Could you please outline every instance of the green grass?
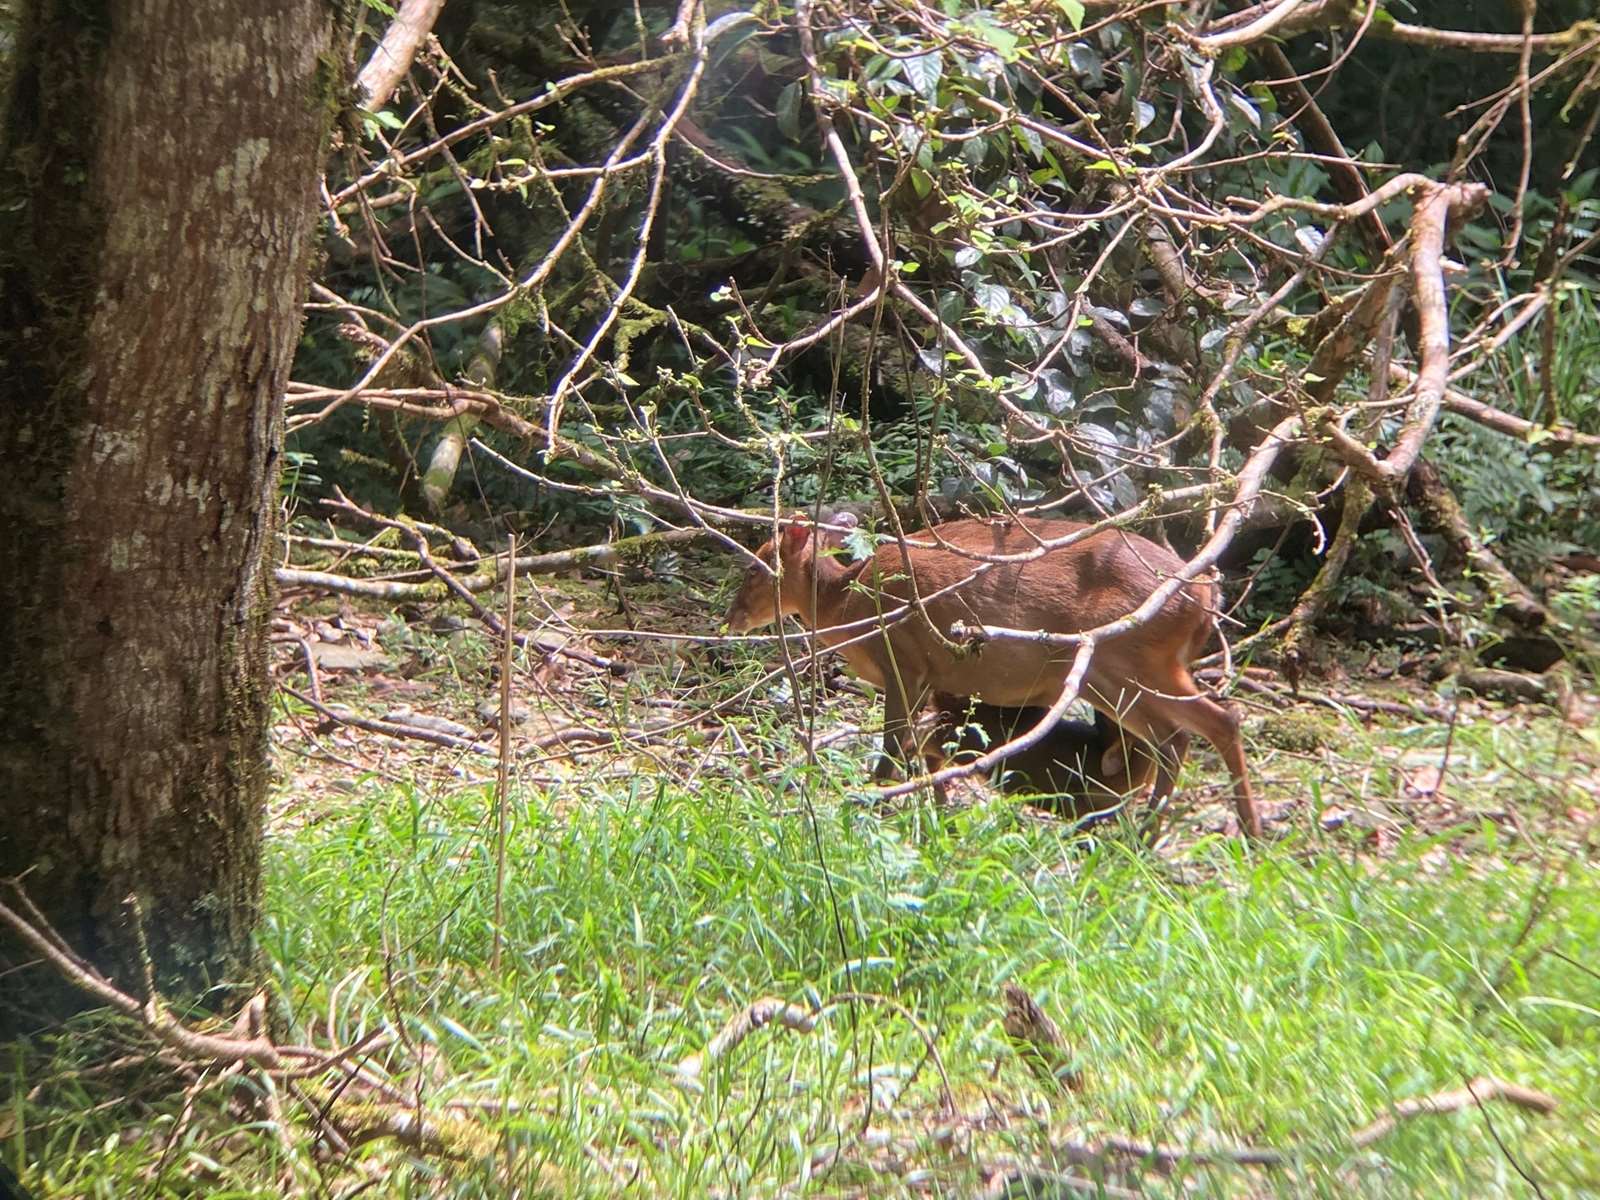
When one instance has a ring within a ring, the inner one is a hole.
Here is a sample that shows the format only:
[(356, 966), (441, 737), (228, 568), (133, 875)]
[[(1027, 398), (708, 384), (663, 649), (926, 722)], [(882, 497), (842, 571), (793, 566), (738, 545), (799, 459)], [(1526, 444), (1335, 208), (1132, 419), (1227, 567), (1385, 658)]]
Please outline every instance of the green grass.
[[(395, 1037), (371, 1058), (443, 1125), (458, 1157), (413, 1157), (388, 1139), (318, 1158), (313, 1111), (332, 1096), (315, 1088), (282, 1097), (285, 1137), (264, 1116), (252, 1078), (201, 1090), (188, 1117), (167, 1069), (142, 1065), (112, 1079), (75, 1071), (143, 1044), (129, 1029), (93, 1017), (47, 1051), (16, 1050), (0, 1132), (5, 1157), (45, 1197), (357, 1195), (496, 1198), (505, 1195), (974, 1195), (1002, 1160), (1067, 1164), (1068, 1147), (1112, 1135), (1196, 1150), (1269, 1145), (1292, 1154), (1275, 1170), (1181, 1163), (1170, 1175), (1120, 1157), (1107, 1181), (1151, 1195), (1532, 1196), (1574, 1197), (1600, 1194), (1600, 892), (1592, 836), (1565, 816), (1595, 743), (1551, 717), (1461, 721), (1453, 736), (1445, 822), (1428, 802), (1398, 802), (1397, 762), (1438, 763), (1448, 731), (1425, 722), (1364, 729), (1320, 709), (1254, 722), (1253, 767), (1267, 801), (1301, 800), (1291, 829), (1269, 846), (1209, 838), (1157, 857), (1126, 828), (1078, 838), (1007, 800), (879, 813), (853, 805), (833, 781), (859, 782), (855, 760), (836, 748), (818, 772), (763, 778), (785, 747), (781, 724), (745, 733), (767, 749), (751, 779), (706, 773), (692, 788), (650, 777), (518, 789), (512, 804), (502, 964), (494, 971), (491, 792), (366, 783), (317, 805), (314, 821), (270, 835), (262, 948), (277, 991), (279, 1035), (330, 1046), (387, 1029)], [(1391, 1102), (1448, 1089), (1485, 1073), (1553, 1093), (1561, 1108), (1547, 1118), (1504, 1104), (1414, 1119), (1358, 1155), (1348, 1136)], [(1071, 1094), (1034, 1074), (1006, 1040), (998, 991), (1006, 980), (1021, 983), (1060, 1024), (1084, 1086)], [(771, 995), (813, 1009), (845, 993), (810, 1034), (761, 1028), (689, 1086), (674, 1070), (753, 1000)], [(1361, 820), (1326, 835), (1314, 819), (1327, 806), (1401, 821), (1398, 848), (1374, 850)], [(512, 1101), (510, 1112), (451, 1118), (451, 1101)]]
[[(68, 1079), (12, 1122), (7, 1152), (43, 1195), (276, 1196), (294, 1178), (312, 1194), (345, 1194), (363, 1157), (384, 1173), (371, 1195), (965, 1195), (981, 1187), (983, 1167), (1008, 1156), (1050, 1160), (1064, 1142), (1114, 1133), (1177, 1146), (1270, 1145), (1297, 1152), (1287, 1169), (1182, 1166), (1169, 1178), (1125, 1164), (1147, 1195), (1532, 1196), (1511, 1160), (1535, 1175), (1545, 1196), (1600, 1195), (1600, 882), (1586, 861), (1495, 855), (1485, 833), (1409, 839), (1392, 858), (1368, 858), (1356, 837), (1300, 832), (1267, 849), (1206, 840), (1169, 863), (1117, 830), (1093, 842), (1021, 814), (1012, 802), (873, 815), (798, 772), (784, 789), (711, 781), (690, 792), (643, 777), (607, 792), (582, 784), (519, 795), (513, 814), (502, 969), (490, 971), (493, 858), (483, 789), (434, 796), (370, 787), (316, 825), (270, 842), (268, 913), (260, 935), (289, 1021), (349, 1040), (387, 1026), (405, 1037), (377, 1059), (399, 1070), (426, 1057), (424, 1107), (466, 1098), (516, 1099), (523, 1110), (482, 1123), (490, 1132), (461, 1161), (412, 1159), (381, 1140), (332, 1165), (220, 1110), (195, 1123), (152, 1176), (179, 1100), (151, 1100), (136, 1123), (72, 1109), (97, 1093)], [(1412, 1120), (1363, 1155), (1349, 1152), (1347, 1134), (1392, 1101), (1452, 1087), (1483, 1073), (1548, 1090), (1562, 1107), (1547, 1118), (1504, 1105)], [(999, 985), (1019, 981), (1062, 1025), (1086, 1084), (1070, 1095), (1045, 1086), (1012, 1051), (1000, 1026)], [(680, 1085), (673, 1065), (700, 1050), (744, 1004), (768, 994), (811, 1006), (845, 991), (891, 996), (835, 1007), (810, 1035), (765, 1027), (707, 1071), (701, 1090)], [(1541, 889), (1549, 892), (1529, 933), (1527, 915)], [(63, 1075), (74, 1051), (58, 1048), (52, 1069)], [(1468, 755), (1488, 732), (1457, 734)], [(944, 1111), (940, 1065), (958, 1112)], [(839, 1160), (807, 1182), (833, 1149)]]

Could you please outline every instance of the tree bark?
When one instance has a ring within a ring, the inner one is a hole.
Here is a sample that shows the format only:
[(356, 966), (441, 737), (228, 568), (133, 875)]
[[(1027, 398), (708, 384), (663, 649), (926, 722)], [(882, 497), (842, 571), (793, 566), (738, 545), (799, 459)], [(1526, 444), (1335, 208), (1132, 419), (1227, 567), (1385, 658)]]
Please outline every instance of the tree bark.
[[(283, 392), (298, 333), (315, 207), (315, 178), (342, 70), (332, 50), (338, 7), (323, 0), (191, 4), (188, 0), (37, 0), (26, 5), (0, 134), (0, 563), (0, 876), (16, 877), (67, 943), (132, 993), (145, 991), (127, 897), (139, 897), (157, 986), (187, 994), (247, 977), (257, 911), (269, 710), (266, 641)], [(0, 1037), (58, 1016), (74, 1004), (21, 943), (0, 936)]]

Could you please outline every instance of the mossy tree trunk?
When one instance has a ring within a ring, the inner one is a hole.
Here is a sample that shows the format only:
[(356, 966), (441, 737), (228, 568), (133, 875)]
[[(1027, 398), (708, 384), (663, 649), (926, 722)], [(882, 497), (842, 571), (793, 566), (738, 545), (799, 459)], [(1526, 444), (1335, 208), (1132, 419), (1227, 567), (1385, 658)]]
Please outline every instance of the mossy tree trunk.
[[(23, 876), (26, 891), (68, 943), (130, 992), (144, 990), (127, 897), (139, 897), (158, 985), (182, 994), (248, 978), (257, 910), (270, 693), (265, 655), (283, 388), (296, 344), (314, 220), (316, 174), (342, 70), (333, 52), (337, 7), (332, 1), (25, 0), (10, 92), (0, 113), (0, 689), (0, 876)], [(0, 933), (0, 1036), (58, 1016), (74, 1002), (20, 944)]]

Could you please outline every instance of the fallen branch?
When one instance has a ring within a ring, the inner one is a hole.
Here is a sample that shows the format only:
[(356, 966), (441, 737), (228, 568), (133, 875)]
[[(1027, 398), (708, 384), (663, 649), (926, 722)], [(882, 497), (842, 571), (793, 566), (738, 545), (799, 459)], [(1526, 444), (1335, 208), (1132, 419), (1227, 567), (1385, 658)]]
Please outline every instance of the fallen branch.
[(1474, 53), (1518, 54), (1525, 52), (1548, 56), (1587, 52), (1600, 40), (1595, 21), (1578, 20), (1565, 30), (1529, 36), (1437, 28), (1396, 21), (1386, 12), (1383, 20), (1366, 20), (1365, 13), (1377, 5), (1346, 0), (1305, 0), (1302, 4), (1283, 0), (1265, 1), (1223, 16), (1210, 23), (1203, 35), (1188, 35), (1198, 48), (1212, 53), (1272, 36), (1282, 39), (1313, 30), (1347, 28), (1357, 16), (1364, 20), (1365, 35), (1377, 40)]
[(1223, 1147), (1208, 1149), (1196, 1149), (1143, 1142), (1136, 1139), (1112, 1136), (1100, 1142), (1101, 1151), (1140, 1160), (1167, 1172), (1181, 1164), (1204, 1165), (1266, 1166), (1277, 1167), (1288, 1165), (1292, 1158), (1290, 1153), (1273, 1148), (1241, 1147)]
[[(629, 671), (629, 664), (574, 648), (553, 637), (534, 633), (517, 633), (516, 639), (519, 646), (533, 650), (546, 657), (557, 656), (570, 659), (609, 673), (616, 677), (624, 677)], [(607, 631), (606, 637), (626, 637), (630, 631)], [(328, 576), (333, 580), (342, 580), (347, 583), (360, 581), (350, 581), (337, 576)], [(498, 635), (498, 629), (491, 626), (491, 631)], [(344, 591), (337, 587), (329, 587), (333, 591)], [(442, 595), (436, 598), (443, 601), (448, 596)], [(367, 596), (365, 592), (352, 593)]]
[(1372, 33), (1376, 38), (1432, 48), (1445, 48), (1477, 53), (1521, 54), (1525, 49), (1544, 56), (1588, 53), (1600, 46), (1600, 34), (1594, 21), (1578, 21), (1565, 30), (1526, 38), (1519, 34), (1503, 34), (1433, 28), (1396, 21), (1379, 21), (1372, 24)]
[(1458, 502), (1436, 469), (1427, 460), (1419, 460), (1408, 483), (1408, 492), (1419, 508), (1427, 525), (1447, 539), (1456, 553), (1486, 581), (1500, 613), (1525, 630), (1538, 630), (1550, 622), (1550, 614), (1529, 589), (1477, 537)]
[[(1308, 147), (1322, 157), (1321, 164), (1343, 203), (1354, 204), (1362, 202), (1368, 193), (1365, 177), (1277, 41), (1264, 41), (1255, 48), (1269, 72), (1268, 86), (1278, 100), (1280, 111), (1289, 114), (1288, 118), (1306, 139)], [(1378, 256), (1385, 256), (1393, 248), (1393, 239), (1376, 211), (1368, 211), (1357, 222), (1370, 249)]]
[[(353, 1044), (329, 1052), (314, 1046), (278, 1044), (260, 1032), (264, 1019), (264, 996), (259, 992), (246, 1003), (229, 1034), (202, 1033), (174, 1017), (146, 978), (147, 997), (142, 1001), (110, 982), (70, 948), (25, 893), (17, 879), (8, 880), (27, 917), (0, 900), (0, 924), (8, 928), (69, 983), (108, 1008), (133, 1020), (187, 1066), (255, 1068), (265, 1074), (261, 1082), (269, 1095), (275, 1087), (339, 1072), (338, 1085), (316, 1104), (319, 1118), (328, 1119), (334, 1104), (340, 1105), (335, 1118), (350, 1144), (391, 1136), (418, 1151), (455, 1156), (492, 1151), (494, 1138), (458, 1117), (441, 1119), (423, 1114), (402, 1090), (375, 1076), (370, 1066), (349, 1061), (358, 1056), (367, 1057), (387, 1043), (387, 1034), (376, 1029)], [(345, 1095), (353, 1086), (358, 1096)]]
[[(419, 726), (367, 717), (330, 707), (280, 682), (280, 689), (337, 724), (397, 738), (418, 740), (442, 747), (487, 755), (496, 755), (496, 748), (486, 743)], [(531, 754), (557, 746), (600, 745), (616, 742), (618, 735), (612, 731), (587, 727), (575, 727), (556, 731), (533, 739), (518, 748), (518, 755)], [(653, 741), (648, 734), (633, 736), (633, 740)]]
[(701, 1078), (706, 1067), (714, 1065), (742, 1043), (753, 1032), (772, 1023), (795, 1032), (809, 1033), (814, 1030), (822, 1010), (817, 1012), (771, 997), (765, 997), (751, 1003), (728, 1021), (702, 1052), (689, 1055), (677, 1065), (676, 1074), (680, 1083), (694, 1084)]
[[(1303, 1153), (1303, 1149), (1281, 1149), (1269, 1147), (1225, 1147), (1201, 1149), (1153, 1143), (1112, 1135), (1096, 1143), (1072, 1142), (1053, 1148), (1062, 1157), (1079, 1164), (1103, 1169), (1106, 1156), (1113, 1155), (1141, 1160), (1165, 1172), (1183, 1165), (1216, 1165), (1288, 1167)], [(1387, 1111), (1351, 1133), (1349, 1141), (1353, 1150), (1365, 1150), (1394, 1131), (1401, 1122), (1422, 1115), (1443, 1115), (1492, 1100), (1501, 1100), (1542, 1115), (1552, 1114), (1558, 1107), (1557, 1100), (1543, 1092), (1483, 1075), (1463, 1087), (1398, 1102)]]
[[(54, 930), (43, 924), (36, 908), (24, 896), (24, 904), (41, 924), (37, 926), (0, 900), (0, 921), (70, 983), (105, 1005), (140, 1023), (161, 1043), (196, 1061), (224, 1063), (246, 1063), (276, 1068), (283, 1064), (278, 1048), (265, 1037), (218, 1036), (193, 1030), (172, 1016), (153, 992), (143, 1003), (114, 985), (71, 950)], [(21, 895), (20, 882), (11, 879), (10, 885)]]
[(1301, 690), (1293, 693), (1287, 689), (1242, 675), (1237, 680), (1237, 686), (1243, 690), (1269, 697), (1276, 701), (1301, 701), (1321, 705), (1341, 712), (1348, 709), (1369, 713), (1379, 713), (1409, 718), (1421, 718), (1446, 722), (1452, 715), (1451, 709), (1418, 701), (1408, 703), (1362, 697), (1344, 697)]
[[(1289, 19), (1307, 0), (1278, 0), (1254, 16), (1248, 22), (1229, 29), (1204, 35), (1191, 35), (1192, 44), (1204, 54), (1215, 55), (1234, 46), (1246, 45), (1269, 36)], [(1315, 8), (1322, 9), (1326, 5), (1318, 4)]]
[(1490, 1100), (1501, 1100), (1542, 1115), (1549, 1115), (1558, 1109), (1558, 1101), (1548, 1094), (1490, 1076), (1481, 1076), (1471, 1080), (1463, 1087), (1398, 1102), (1386, 1113), (1374, 1119), (1351, 1135), (1352, 1145), (1357, 1149), (1364, 1149), (1391, 1133), (1401, 1121), (1420, 1115), (1443, 1115), (1474, 1105), (1480, 1106)]
[(934, 1039), (906, 1006), (896, 999), (876, 993), (847, 992), (834, 995), (814, 1011), (771, 997), (762, 998), (748, 1005), (728, 1021), (702, 1052), (683, 1058), (674, 1071), (680, 1086), (696, 1089), (706, 1066), (717, 1062), (737, 1047), (754, 1031), (772, 1023), (802, 1033), (811, 1033), (822, 1019), (837, 1009), (853, 1003), (865, 1003), (887, 1008), (904, 1018), (921, 1039), (940, 1076), (946, 1110), (956, 1112), (954, 1093)]
[(1034, 1200), (1070, 1195), (1079, 1195), (1097, 1200), (1144, 1200), (1148, 1193), (1116, 1186), (1094, 1178), (1071, 1175), (1042, 1166), (1001, 1159), (987, 1164), (995, 1174), (983, 1193), (985, 1200), (1020, 1200), (1025, 1197)]
[[(502, 404), (496, 395), (448, 386), (428, 387), (394, 388), (372, 387), (364, 389), (356, 399), (363, 407), (444, 423), (471, 415), (490, 427), (525, 441), (544, 434), (543, 427), (524, 420)], [(284, 400), (289, 411), (288, 426), (291, 432), (316, 424), (321, 414), (299, 415), (294, 409), (332, 401), (342, 395), (341, 390), (290, 381)], [(599, 455), (592, 455), (595, 462), (606, 462)]]
[(1288, 628), (1282, 639), (1280, 649), (1285, 673), (1296, 690), (1311, 659), (1311, 648), (1315, 640), (1313, 626), (1325, 610), (1343, 573), (1358, 536), (1360, 524), (1373, 502), (1372, 486), (1366, 479), (1352, 473), (1347, 478), (1340, 525), (1312, 582), (1305, 588), (1290, 614)]
[[(1443, 405), (1448, 412), (1464, 417), (1493, 430), (1557, 452), (1562, 452), (1577, 448), (1600, 449), (1600, 435), (1581, 432), (1565, 425), (1549, 426), (1536, 423), (1503, 411), (1454, 389), (1446, 389)], [(1408, 384), (1414, 381), (1416, 375), (1401, 364), (1390, 364), (1390, 377)]]
[(1447, 222), (1468, 217), (1487, 201), (1489, 190), (1481, 184), (1442, 184), (1426, 181), (1416, 185), (1418, 194), (1409, 235), (1413, 297), (1418, 313), (1418, 350), (1421, 364), (1415, 379), (1415, 394), (1405, 421), (1388, 455), (1380, 461), (1358, 440), (1336, 426), (1326, 423), (1322, 431), (1342, 460), (1383, 491), (1397, 486), (1408, 477), (1443, 405), (1450, 370), (1447, 298), (1443, 277), (1442, 259)]
[[(304, 587), (363, 598), (397, 602), (410, 601), (439, 601), (448, 598), (448, 590), (440, 584), (353, 578), (328, 572), (290, 568), (276, 568), (274, 572), (275, 580), (280, 587)], [(486, 590), (495, 581), (488, 579), (477, 590)]]
[[(435, 444), (419, 481), (420, 490), (430, 510), (437, 515), (444, 512), (468, 439), (481, 419), (477, 414), (465, 413), (447, 423)], [(503, 324), (497, 319), (492, 319), (479, 336), (476, 348), (463, 373), (469, 382), (480, 388), (492, 388), (502, 356), (504, 344)]]
[(279, 683), (280, 689), (335, 723), (393, 737), (417, 740), (445, 748), (489, 755), (495, 754), (494, 746), (447, 733), (406, 724), (361, 716), (345, 711), (337, 710), (285, 684)]
[[(1378, 339), (1391, 310), (1390, 301), (1398, 282), (1397, 272), (1386, 271), (1361, 290), (1348, 297), (1341, 306), (1331, 306), (1323, 312), (1323, 320), (1338, 319), (1325, 336), (1321, 337), (1303, 374), (1307, 382), (1306, 391), (1311, 403), (1331, 410), (1338, 387), (1361, 359), (1366, 349)], [(1365, 447), (1344, 433), (1339, 414), (1330, 411), (1323, 423), (1329, 435), (1352, 442), (1366, 454)], [(1372, 463), (1362, 473), (1380, 471), (1382, 466)]]

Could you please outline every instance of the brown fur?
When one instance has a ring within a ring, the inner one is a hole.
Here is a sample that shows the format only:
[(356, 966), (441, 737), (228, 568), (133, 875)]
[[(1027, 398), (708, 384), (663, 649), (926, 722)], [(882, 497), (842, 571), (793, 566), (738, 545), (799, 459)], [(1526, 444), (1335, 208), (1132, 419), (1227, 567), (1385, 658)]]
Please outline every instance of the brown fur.
[[(1080, 523), (1057, 519), (961, 520), (910, 534), (909, 556), (896, 541), (885, 543), (866, 561), (851, 565), (829, 553), (841, 540), (798, 517), (757, 555), (765, 566), (751, 566), (726, 618), (733, 632), (747, 632), (793, 614), (818, 633), (822, 644), (838, 648), (856, 674), (885, 693), (885, 751), (908, 762), (917, 745), (912, 720), (936, 691), (1006, 707), (1049, 707), (1059, 698), (1076, 649), (994, 638), (970, 653), (955, 653), (937, 637), (958, 621), (1068, 634), (1091, 629), (1130, 613), (1183, 564), (1176, 555), (1138, 535), (1111, 529), (1029, 560), (984, 566), (980, 556), (1019, 555), (1085, 528)], [(1148, 623), (1098, 643), (1085, 680), (1084, 699), (1158, 752), (1152, 799), (1169, 794), (1192, 733), (1215, 746), (1232, 775), (1240, 824), (1249, 836), (1259, 834), (1237, 717), (1200, 691), (1187, 668), (1210, 636), (1219, 591), (1211, 581), (1194, 581), (1176, 593)], [(909, 600), (911, 580), (925, 603), (926, 621), (915, 614), (887, 625), (871, 623)], [(859, 620), (867, 623), (855, 630), (829, 631)]]

